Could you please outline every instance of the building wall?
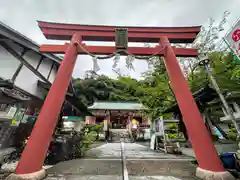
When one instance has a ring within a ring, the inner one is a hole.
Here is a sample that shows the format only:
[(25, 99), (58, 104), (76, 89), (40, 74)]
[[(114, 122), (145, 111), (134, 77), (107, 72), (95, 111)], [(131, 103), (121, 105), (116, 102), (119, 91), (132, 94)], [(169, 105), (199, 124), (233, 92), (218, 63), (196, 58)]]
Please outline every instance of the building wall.
[(41, 63), (38, 69), (39, 72), (47, 78), (49, 73), (51, 69), (52, 63), (54, 63), (50, 60), (46, 58), (44, 58)]
[[(41, 61), (41, 55), (33, 51), (27, 51), (22, 57), (35, 69), (51, 82), (53, 82), (56, 76), (57, 70), (57, 68), (56, 64), (53, 66), (54, 61), (51, 60), (47, 58), (43, 58)], [(40, 78), (37, 74), (31, 71), (28, 67), (24, 66), (23, 66), (20, 71), (15, 80), (14, 84), (21, 89), (31, 94), (40, 98), (43, 98), (44, 95), (42, 91), (37, 85), (38, 80), (44, 81), (44, 80)], [(1, 46), (0, 47), (0, 78), (5, 79), (11, 79), (21, 63), (21, 61), (19, 60), (11, 54)], [(8, 43), (8, 45), (12, 47), (20, 56), (24, 50), (21, 46), (18, 45), (13, 43)]]
[(39, 62), (41, 58), (41, 56), (40, 55), (35, 53), (36, 52), (31, 51), (27, 51), (23, 56), (24, 59), (35, 68), (37, 68)]
[(14, 84), (24, 90), (31, 94), (41, 98), (44, 94), (43, 95), (43, 91), (41, 91), (37, 85), (38, 80), (42, 80), (30, 70), (26, 67), (24, 66), (17, 77), (15, 82)]
[(149, 125), (149, 120), (147, 119), (143, 119), (142, 122), (143, 125)]
[(0, 78), (5, 79), (11, 79), (13, 76), (19, 65), (20, 65), (20, 61), (19, 61), (9, 53), (1, 46), (0, 47)]
[(86, 124), (95, 124), (96, 121), (96, 117), (94, 116), (86, 116), (85, 123)]
[(57, 71), (57, 67), (58, 66), (54, 65), (51, 72), (48, 80), (52, 83), (53, 83), (54, 79), (55, 81)]

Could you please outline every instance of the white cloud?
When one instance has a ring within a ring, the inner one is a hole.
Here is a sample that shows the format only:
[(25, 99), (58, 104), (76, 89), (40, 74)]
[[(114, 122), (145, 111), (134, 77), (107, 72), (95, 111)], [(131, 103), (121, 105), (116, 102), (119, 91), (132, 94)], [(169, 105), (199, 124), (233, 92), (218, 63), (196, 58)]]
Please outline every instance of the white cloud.
[[(37, 20), (82, 24), (118, 25), (145, 26), (188, 26), (205, 24), (209, 17), (219, 20), (225, 10), (229, 10), (231, 13), (229, 21), (229, 27), (239, 15), (237, 7), (240, 7), (240, 0), (174, 0), (153, 0), (149, 1), (145, 0), (123, 0), (119, 1), (113, 0), (59, 0), (9, 0), (1, 2), (0, 11), (0, 20), (37, 42), (40, 43), (54, 43), (57, 41), (52, 41), (46, 40), (37, 26)], [(85, 70), (91, 69), (92, 65), (91, 58), (86, 56), (80, 56), (76, 64), (74, 75), (76, 77), (82, 76)], [(120, 63), (123, 73), (128, 73), (135, 78), (140, 77), (142, 71), (146, 71), (146, 63), (138, 60), (135, 64), (136, 72), (129, 72), (124, 66), (124, 60)], [(107, 75), (114, 76), (114, 74), (111, 69), (112, 64), (112, 60), (106, 60), (99, 63), (101, 70), (99, 71)]]

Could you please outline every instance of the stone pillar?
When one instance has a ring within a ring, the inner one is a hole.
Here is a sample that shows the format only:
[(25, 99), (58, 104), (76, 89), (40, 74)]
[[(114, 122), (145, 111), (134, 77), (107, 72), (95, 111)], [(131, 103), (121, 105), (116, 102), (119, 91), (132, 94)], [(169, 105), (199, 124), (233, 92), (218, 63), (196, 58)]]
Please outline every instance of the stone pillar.
[(74, 35), (67, 49), (63, 60), (57, 73), (55, 80), (52, 85), (49, 91), (36, 122), (30, 137), (26, 146), (22, 154), (19, 162), (16, 169), (16, 175), (27, 177), (28, 173), (30, 178), (33, 175), (37, 175), (38, 171), (41, 175), (43, 171), (42, 168), (49, 145), (57, 122), (58, 116), (65, 98), (66, 93), (70, 82), (72, 78), (72, 74), (77, 57), (77, 47), (76, 42), (80, 41), (80, 36)]
[(161, 45), (165, 47), (165, 55), (164, 53), (165, 60), (165, 64), (174, 93), (183, 117), (184, 123), (186, 125), (187, 131), (195, 153), (199, 166), (197, 170), (197, 176), (206, 179), (207, 177), (222, 178), (225, 174), (230, 175), (224, 169), (222, 164), (218, 156), (218, 155), (208, 131), (204, 123), (201, 115), (196, 104), (188, 85), (184, 77), (176, 57), (173, 49), (167, 37), (163, 37), (160, 39)]
[(132, 126), (132, 122), (133, 116), (131, 113), (129, 113), (128, 118), (128, 123), (127, 121), (129, 130), (131, 130)]

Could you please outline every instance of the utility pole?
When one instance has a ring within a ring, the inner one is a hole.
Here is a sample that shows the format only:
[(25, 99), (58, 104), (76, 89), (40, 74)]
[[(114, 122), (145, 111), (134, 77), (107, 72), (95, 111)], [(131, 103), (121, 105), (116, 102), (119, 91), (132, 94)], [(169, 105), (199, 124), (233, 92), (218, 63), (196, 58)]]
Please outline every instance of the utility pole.
[(204, 55), (199, 57), (200, 61), (199, 60), (198, 65), (203, 66), (210, 79), (212, 84), (218, 95), (221, 101), (222, 102), (225, 109), (231, 120), (237, 131), (238, 137), (240, 136), (240, 129), (236, 121), (236, 119), (233, 112), (232, 108), (230, 108), (228, 104), (219, 87), (214, 76), (213, 77), (212, 72), (210, 66), (210, 61), (208, 57)]

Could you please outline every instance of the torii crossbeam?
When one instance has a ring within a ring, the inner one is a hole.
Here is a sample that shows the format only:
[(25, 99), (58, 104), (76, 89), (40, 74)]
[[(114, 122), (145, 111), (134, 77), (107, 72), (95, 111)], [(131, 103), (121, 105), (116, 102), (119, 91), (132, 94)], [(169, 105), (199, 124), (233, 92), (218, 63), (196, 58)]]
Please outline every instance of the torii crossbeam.
[(174, 92), (186, 126), (199, 166), (197, 172), (201, 172), (213, 174), (225, 172), (212, 141), (208, 131), (206, 128), (200, 113), (177, 61), (176, 56), (187, 57), (197, 57), (197, 49), (174, 48), (170, 43), (192, 43), (196, 37), (200, 30), (200, 26), (192, 27), (173, 27), (169, 28), (157, 27), (128, 27), (106, 26), (77, 25), (71, 24), (65, 24), (45, 22), (39, 21), (38, 24), (44, 35), (47, 39), (64, 40), (70, 40), (70, 43), (62, 45), (42, 45), (39, 50), (44, 53), (64, 53), (65, 55), (58, 72), (55, 80), (48, 94), (37, 120), (28, 143), (22, 155), (16, 170), (16, 174), (30, 174), (41, 170), (56, 124), (60, 110), (65, 98), (67, 88), (71, 80), (74, 67), (78, 54), (86, 53), (77, 47), (80, 44), (85, 47), (87, 51), (93, 54), (111, 54), (116, 51), (116, 47), (98, 46), (87, 46), (81, 41), (114, 41), (115, 37), (115, 29), (120, 28), (128, 28), (128, 42), (154, 42), (160, 44), (154, 48), (142, 47), (129, 47), (128, 51), (135, 55), (153, 55), (161, 49), (164, 49), (157, 54), (165, 57), (165, 64), (170, 80)]

